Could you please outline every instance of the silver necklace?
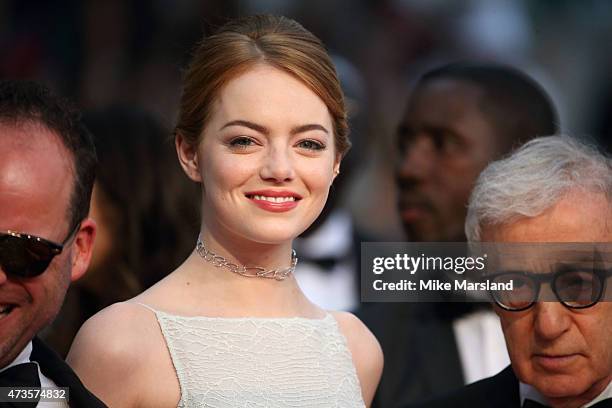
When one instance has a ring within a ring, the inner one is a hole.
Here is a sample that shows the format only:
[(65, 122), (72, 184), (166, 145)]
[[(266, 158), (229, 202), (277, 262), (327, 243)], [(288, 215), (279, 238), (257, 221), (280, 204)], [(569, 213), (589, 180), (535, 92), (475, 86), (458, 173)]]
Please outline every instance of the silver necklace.
[(262, 267), (244, 266), (240, 266), (231, 262), (224, 257), (213, 252), (207, 248), (201, 238), (202, 237), (198, 237), (196, 248), (196, 251), (201, 258), (218, 268), (224, 268), (245, 277), (257, 277), (274, 279), (281, 281), (295, 271), (298, 260), (295, 250), (292, 250), (291, 266), (280, 269), (279, 268), (268, 270)]

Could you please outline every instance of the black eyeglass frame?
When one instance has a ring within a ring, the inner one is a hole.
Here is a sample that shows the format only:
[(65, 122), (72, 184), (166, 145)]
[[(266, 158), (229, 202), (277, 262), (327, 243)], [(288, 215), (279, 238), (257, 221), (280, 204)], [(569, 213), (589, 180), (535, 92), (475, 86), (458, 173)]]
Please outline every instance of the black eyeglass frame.
[(513, 312), (518, 312), (526, 310), (532, 307), (538, 300), (542, 283), (550, 283), (551, 288), (558, 301), (566, 307), (570, 309), (584, 309), (589, 308), (599, 303), (606, 289), (606, 282), (608, 277), (612, 276), (612, 268), (606, 269), (594, 268), (588, 272), (595, 275), (600, 279), (602, 284), (595, 300), (589, 304), (581, 306), (573, 306), (568, 304), (564, 301), (560, 297), (556, 283), (560, 277), (569, 273), (583, 271), (583, 269), (572, 267), (567, 267), (552, 273), (541, 274), (522, 271), (507, 271), (486, 276), (487, 279), (494, 279), (503, 276), (515, 275), (523, 276), (534, 282), (534, 294), (532, 299), (525, 307), (517, 308), (508, 307), (500, 302), (494, 294), (497, 291), (489, 290), (490, 295), (498, 306), (505, 310)]
[(3, 269), (5, 273), (16, 276), (20, 278), (33, 278), (42, 275), (47, 270), (49, 265), (56, 256), (62, 253), (65, 246), (71, 239), (75, 237), (81, 226), (82, 221), (79, 221), (64, 240), (59, 244), (55, 242), (38, 236), (11, 230), (0, 232), (0, 240), (3, 236), (7, 236), (27, 241), (33, 241), (44, 244), (49, 249), (50, 253), (49, 259), (44, 259), (44, 263), (46, 264), (45, 268), (35, 274), (25, 275), (22, 276), (13, 272), (8, 272)]

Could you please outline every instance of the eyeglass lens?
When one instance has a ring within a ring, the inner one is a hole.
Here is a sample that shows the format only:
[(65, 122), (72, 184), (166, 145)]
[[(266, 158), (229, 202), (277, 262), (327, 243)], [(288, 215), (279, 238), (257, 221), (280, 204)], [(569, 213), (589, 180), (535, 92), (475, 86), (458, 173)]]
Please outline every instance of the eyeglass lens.
[[(591, 271), (582, 271), (578, 270), (563, 273), (555, 276), (551, 283), (553, 291), (558, 301), (571, 308), (583, 308), (591, 306), (599, 301), (603, 290), (603, 283), (601, 277)], [(506, 284), (512, 282), (513, 290), (504, 290), (492, 291), (493, 299), (502, 307), (509, 310), (521, 310), (525, 309), (538, 300), (540, 289), (540, 282), (528, 274), (514, 273), (509, 273), (496, 276), (493, 282)]]

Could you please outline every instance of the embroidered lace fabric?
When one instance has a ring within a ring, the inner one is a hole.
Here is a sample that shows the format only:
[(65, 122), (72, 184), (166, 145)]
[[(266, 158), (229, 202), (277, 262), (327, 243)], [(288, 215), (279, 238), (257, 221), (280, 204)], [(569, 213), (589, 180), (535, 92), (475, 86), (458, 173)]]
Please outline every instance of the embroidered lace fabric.
[(178, 406), (183, 408), (202, 407), (220, 408), (227, 407), (364, 407), (359, 383), (348, 347), (334, 317), (329, 313), (322, 319), (290, 318), (227, 318), (178, 316), (155, 310), (144, 305), (155, 312), (174, 365), (181, 390), (181, 396)]

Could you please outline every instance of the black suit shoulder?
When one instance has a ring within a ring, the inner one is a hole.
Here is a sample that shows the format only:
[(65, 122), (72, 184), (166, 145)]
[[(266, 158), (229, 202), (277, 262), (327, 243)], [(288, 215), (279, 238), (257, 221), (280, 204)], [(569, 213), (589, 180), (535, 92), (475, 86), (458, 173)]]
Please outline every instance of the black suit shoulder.
[(385, 408), (405, 404), (447, 392), (463, 386), (464, 382), (460, 359), (451, 319), (440, 318), (436, 313), (436, 305), (431, 303), (383, 303), (379, 304), (364, 304), (356, 314), (369, 328), (380, 342), (385, 358), (385, 366), (372, 408)]
[(496, 375), (468, 385), (439, 397), (415, 404), (410, 404), (403, 407), (405, 408), (471, 408), (475, 407), (484, 408), (518, 408), (520, 404), (518, 380), (509, 365), (508, 367)]
[(66, 362), (54, 351), (50, 348), (40, 339), (34, 337), (33, 342), (33, 349), (30, 360), (38, 362), (42, 373), (47, 377), (52, 380), (60, 387), (69, 387), (69, 406), (76, 408), (107, 408), (107, 406), (88, 390), (87, 390), (78, 377)]

